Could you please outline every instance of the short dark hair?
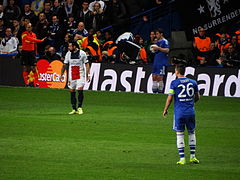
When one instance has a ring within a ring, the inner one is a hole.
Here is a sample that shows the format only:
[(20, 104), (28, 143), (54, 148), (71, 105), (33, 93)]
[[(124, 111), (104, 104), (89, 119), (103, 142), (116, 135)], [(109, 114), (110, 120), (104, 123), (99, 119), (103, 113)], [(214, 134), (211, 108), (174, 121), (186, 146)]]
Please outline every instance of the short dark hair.
[(77, 47), (78, 49), (79, 47), (79, 43), (78, 45), (77, 41), (73, 41), (75, 40), (68, 42), (73, 44), (72, 45)]
[(158, 32), (161, 34), (161, 33), (164, 34), (164, 30), (161, 28), (159, 28), (155, 30), (155, 33)]
[(181, 64), (177, 64), (175, 67), (178, 72), (182, 75), (186, 74), (185, 73), (185, 65), (180, 63)]

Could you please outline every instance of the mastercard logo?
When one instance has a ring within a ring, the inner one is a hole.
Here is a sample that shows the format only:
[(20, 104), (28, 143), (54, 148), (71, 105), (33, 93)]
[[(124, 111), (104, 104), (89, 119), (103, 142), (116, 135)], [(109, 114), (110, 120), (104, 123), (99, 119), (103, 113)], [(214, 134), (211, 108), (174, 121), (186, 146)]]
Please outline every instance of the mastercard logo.
[(63, 77), (65, 77), (61, 79), (61, 71), (63, 64), (61, 61), (57, 60), (55, 60), (50, 63), (47, 60), (43, 59), (42, 59), (37, 62), (38, 76), (39, 76), (38, 81), (39, 87), (44, 88), (65, 88), (67, 81), (67, 73), (65, 70)]

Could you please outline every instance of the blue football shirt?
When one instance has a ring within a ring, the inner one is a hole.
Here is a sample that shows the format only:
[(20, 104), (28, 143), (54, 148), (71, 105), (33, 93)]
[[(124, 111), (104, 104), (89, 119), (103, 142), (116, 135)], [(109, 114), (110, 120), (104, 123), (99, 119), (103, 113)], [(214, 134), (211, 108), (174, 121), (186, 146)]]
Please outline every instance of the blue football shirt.
[(178, 116), (193, 115), (195, 114), (194, 109), (194, 94), (199, 91), (198, 89), (197, 82), (194, 80), (184, 77), (180, 78), (179, 78), (171, 82), (169, 93), (170, 95), (174, 95), (174, 115), (180, 117)]
[[(163, 65), (167, 65), (168, 63), (168, 53), (162, 52), (161, 51), (157, 51), (154, 57), (154, 65), (160, 64)], [(162, 40), (157, 41), (156, 45), (162, 48), (170, 48), (169, 43), (166, 39), (162, 39)]]

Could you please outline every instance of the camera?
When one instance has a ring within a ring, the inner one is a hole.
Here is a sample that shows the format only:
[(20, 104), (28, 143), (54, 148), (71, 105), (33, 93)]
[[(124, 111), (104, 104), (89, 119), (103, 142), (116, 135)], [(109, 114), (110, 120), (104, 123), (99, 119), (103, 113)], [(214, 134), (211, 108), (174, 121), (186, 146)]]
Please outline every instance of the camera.
[(188, 63), (189, 62), (185, 59), (182, 59), (175, 56), (174, 55), (171, 59), (171, 64), (175, 65), (178, 64), (182, 64), (186, 66)]

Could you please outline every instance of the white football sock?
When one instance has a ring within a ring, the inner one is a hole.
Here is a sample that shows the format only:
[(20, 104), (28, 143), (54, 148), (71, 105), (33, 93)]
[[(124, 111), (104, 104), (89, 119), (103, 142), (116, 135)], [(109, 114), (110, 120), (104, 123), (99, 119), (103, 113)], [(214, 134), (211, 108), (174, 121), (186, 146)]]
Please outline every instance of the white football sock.
[(184, 132), (178, 132), (176, 133), (177, 139), (177, 146), (180, 158), (180, 162), (182, 160), (185, 160), (184, 149), (185, 145), (184, 138)]
[(195, 157), (196, 142), (196, 138), (194, 130), (193, 132), (188, 132), (189, 145), (190, 149), (190, 157)]

